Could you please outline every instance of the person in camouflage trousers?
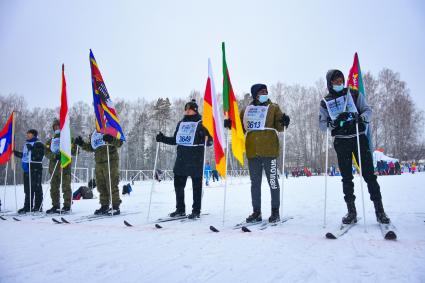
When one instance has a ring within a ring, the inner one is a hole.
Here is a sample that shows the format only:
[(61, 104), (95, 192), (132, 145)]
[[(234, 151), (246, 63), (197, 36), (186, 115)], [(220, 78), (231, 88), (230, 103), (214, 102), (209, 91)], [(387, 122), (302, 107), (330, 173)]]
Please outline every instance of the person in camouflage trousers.
[[(50, 190), (50, 194), (52, 202), (52, 208), (46, 211), (47, 214), (62, 213), (66, 213), (70, 211), (71, 205), (71, 198), (72, 194), (71, 185), (71, 164), (70, 164), (64, 168), (61, 168), (60, 163), (61, 156), (60, 151), (60, 123), (58, 119), (54, 119), (52, 126), (54, 133), (53, 137), (46, 142), (45, 147), (45, 155), (49, 160), (49, 172), (51, 175)], [(62, 170), (62, 190), (64, 202), (63, 204), (62, 211), (60, 211), (60, 197), (61, 175)], [(76, 146), (72, 145), (72, 154), (75, 155), (75, 147)]]
[[(119, 207), (121, 202), (120, 198), (118, 184), (119, 186), (119, 159), (118, 150), (122, 145), (122, 141), (108, 134), (105, 134), (95, 131), (89, 137), (90, 142), (85, 142), (81, 136), (78, 136), (75, 140), (75, 144), (79, 146), (84, 150), (90, 152), (94, 152), (95, 156), (95, 177), (100, 199), (100, 204), (102, 206), (93, 213), (97, 215), (108, 214), (117, 215), (121, 213)], [(112, 198), (112, 211), (110, 207), (110, 199), (109, 182), (111, 182)], [(108, 163), (108, 146), (109, 148), (110, 180), (109, 180)]]

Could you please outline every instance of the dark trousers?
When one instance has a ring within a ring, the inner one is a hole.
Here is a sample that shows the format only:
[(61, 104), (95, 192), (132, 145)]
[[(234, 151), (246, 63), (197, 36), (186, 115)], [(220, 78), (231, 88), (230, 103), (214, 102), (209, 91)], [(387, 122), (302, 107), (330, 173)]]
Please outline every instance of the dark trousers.
[(280, 191), (278, 179), (277, 172), (276, 158), (266, 157), (257, 157), (253, 158), (248, 158), (248, 166), (250, 175), (251, 185), (251, 192), (253, 211), (261, 211), (261, 188), (262, 174), (263, 168), (269, 184), (271, 195), (271, 207), (278, 209), (280, 205)]
[[(184, 191), (186, 184), (188, 176), (184, 176), (174, 175), (174, 183), (176, 198), (176, 209), (179, 211), (185, 211), (185, 195)], [(202, 177), (191, 177), (192, 181), (193, 195), (193, 201), (192, 212), (200, 213), (201, 208), (202, 190)]]
[[(354, 153), (356, 159), (358, 162), (358, 156), (357, 137), (345, 139), (341, 138), (335, 138), (334, 143), (334, 147), (337, 154), (339, 168), (341, 173), (343, 186), (344, 198), (347, 203), (355, 200), (352, 167), (352, 153)], [(359, 138), (360, 142), (360, 148), (362, 167), (362, 174), (364, 179), (367, 184), (371, 200), (374, 201), (381, 200), (380, 186), (377, 181), (377, 177), (374, 173), (372, 154), (369, 148), (367, 136), (361, 134)]]
[[(25, 197), (24, 208), (28, 209), (30, 208), (38, 211), (42, 203), (43, 198), (42, 183), (42, 169), (36, 168), (38, 169), (31, 169), (31, 174), (29, 172), (24, 172), (24, 189)], [(30, 174), (31, 176), (31, 197), (30, 194), (30, 186), (29, 182)]]

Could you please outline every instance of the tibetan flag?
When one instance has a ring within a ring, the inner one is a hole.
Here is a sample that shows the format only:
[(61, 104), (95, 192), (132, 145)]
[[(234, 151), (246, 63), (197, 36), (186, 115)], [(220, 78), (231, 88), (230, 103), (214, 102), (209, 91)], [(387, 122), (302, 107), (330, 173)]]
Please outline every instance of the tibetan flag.
[(243, 167), (244, 163), (244, 158), (243, 154), (245, 153), (245, 137), (243, 131), (242, 124), (240, 119), (238, 105), (235, 97), (230, 79), (229, 72), (227, 66), (225, 54), (225, 44), (223, 41), (222, 45), (223, 65), (223, 108), (225, 116), (231, 120), (231, 124), (232, 150), (233, 154), (238, 161)]
[(213, 138), (216, 165), (216, 169), (220, 175), (220, 176), (225, 177), (226, 175), (226, 160), (224, 151), (224, 147), (223, 132), (224, 132), (223, 125), (218, 106), (217, 99), (213, 77), (211, 63), (209, 58), (208, 63), (208, 77), (205, 92), (204, 98), (203, 117), (202, 124), (208, 131)]
[(14, 113), (13, 111), (2, 130), (1, 129), (0, 136), (0, 165), (6, 164), (9, 160), (12, 155), (13, 151), (14, 144), (13, 133), (14, 117)]
[(60, 119), (60, 144), (61, 162), (60, 164), (62, 169), (66, 167), (72, 162), (71, 155), (71, 144), (70, 125), (69, 118), (68, 105), (66, 87), (66, 83), (64, 71), (64, 65), (62, 65), (62, 81), (61, 96)]
[(113, 104), (111, 100), (101, 74), (97, 63), (91, 50), (90, 51), (90, 64), (91, 68), (92, 84), (95, 116), (96, 122), (96, 130), (104, 134), (108, 134), (113, 136), (125, 142), (125, 137), (123, 132)]
[[(362, 76), (360, 65), (357, 52), (356, 52), (354, 56), (354, 59), (353, 64), (350, 70), (347, 85), (351, 90), (355, 90), (359, 92), (359, 95), (364, 95), (366, 98), (366, 95), (363, 81)], [(367, 124), (366, 129), (366, 135), (368, 138), (370, 151), (373, 152), (373, 146), (371, 132), (370, 124)]]

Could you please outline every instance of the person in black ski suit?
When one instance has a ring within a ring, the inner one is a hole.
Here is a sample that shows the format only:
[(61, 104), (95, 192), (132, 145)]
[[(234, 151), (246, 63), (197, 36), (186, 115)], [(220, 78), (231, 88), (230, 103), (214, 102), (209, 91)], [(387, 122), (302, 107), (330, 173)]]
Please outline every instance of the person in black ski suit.
[(14, 150), (14, 155), (17, 157), (22, 159), (22, 167), (24, 174), (24, 190), (25, 196), (24, 207), (18, 210), (19, 215), (32, 211), (42, 211), (43, 192), (42, 189), (42, 169), (43, 171), (42, 163), (44, 155), (45, 145), (37, 138), (38, 132), (34, 129), (30, 129), (26, 134), (26, 140), (22, 152)]
[(194, 100), (185, 104), (185, 114), (182, 120), (178, 123), (175, 131), (173, 137), (167, 137), (161, 131), (156, 137), (156, 141), (171, 145), (177, 145), (177, 155), (173, 171), (174, 173), (174, 183), (176, 198), (176, 210), (170, 214), (171, 217), (186, 216), (185, 210), (184, 189), (186, 185), (187, 179), (190, 176), (192, 180), (193, 194), (193, 200), (192, 213), (187, 217), (191, 219), (200, 217), (202, 193), (202, 177), (203, 171), (204, 149), (205, 141), (207, 141), (207, 146), (212, 146), (212, 139), (206, 128), (202, 124), (202, 118), (198, 111), (198, 106)]
[(374, 170), (372, 154), (367, 136), (365, 134), (366, 128), (366, 124), (371, 121), (372, 114), (372, 110), (367, 103), (364, 96), (357, 91), (344, 88), (345, 81), (343, 73), (338, 70), (329, 70), (326, 77), (329, 94), (322, 99), (320, 106), (319, 122), (321, 131), (326, 131), (328, 126), (334, 139), (334, 147), (337, 154), (338, 163), (342, 178), (344, 198), (347, 205), (348, 213), (341, 219), (344, 224), (357, 223), (357, 215), (355, 203), (354, 187), (352, 169), (352, 152), (358, 162), (358, 153), (356, 123), (358, 124), (359, 133), (360, 151), (362, 170), (363, 177), (367, 184), (370, 197), (374, 204), (377, 221), (381, 223), (389, 223), (390, 220), (384, 211), (380, 189)]

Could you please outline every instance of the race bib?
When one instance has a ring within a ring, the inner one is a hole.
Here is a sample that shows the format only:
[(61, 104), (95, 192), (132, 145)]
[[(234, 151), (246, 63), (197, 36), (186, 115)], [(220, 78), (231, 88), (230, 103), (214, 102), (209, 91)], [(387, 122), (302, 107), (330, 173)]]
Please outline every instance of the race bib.
[(327, 101), (325, 99), (325, 101), (330, 118), (331, 118), (333, 122), (338, 116), (340, 114), (343, 112), (351, 112), (358, 113), (356, 106), (351, 95), (346, 95)]
[(52, 152), (56, 154), (59, 153), (60, 149), (60, 138), (54, 138), (51, 140), (51, 144), (50, 148)]
[(261, 130), (265, 130), (265, 124), (269, 106), (255, 106), (251, 105), (246, 108), (243, 119), (244, 126), (247, 132), (248, 131)]
[(30, 153), (32, 152), (28, 151), (27, 144), (29, 144), (33, 146), (36, 143), (34, 142), (26, 142), (23, 147), (23, 151), (22, 162), (25, 163), (29, 163), (30, 158), (31, 154)]
[(91, 145), (94, 150), (95, 150), (100, 147), (105, 145), (105, 142), (103, 140), (103, 134), (95, 131), (91, 136)]
[(197, 122), (181, 122), (178, 129), (176, 137), (176, 144), (184, 146), (192, 146), (194, 142), (197, 127), (199, 123), (199, 121)]

